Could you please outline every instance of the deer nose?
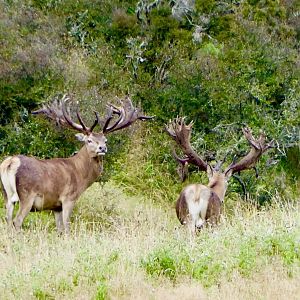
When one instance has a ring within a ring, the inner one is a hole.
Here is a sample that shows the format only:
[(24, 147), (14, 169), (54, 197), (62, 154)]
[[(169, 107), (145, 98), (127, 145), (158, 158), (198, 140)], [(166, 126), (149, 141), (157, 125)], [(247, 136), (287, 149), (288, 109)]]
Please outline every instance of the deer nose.
[(107, 151), (107, 147), (105, 146), (99, 146), (99, 151), (103, 153), (105, 153)]

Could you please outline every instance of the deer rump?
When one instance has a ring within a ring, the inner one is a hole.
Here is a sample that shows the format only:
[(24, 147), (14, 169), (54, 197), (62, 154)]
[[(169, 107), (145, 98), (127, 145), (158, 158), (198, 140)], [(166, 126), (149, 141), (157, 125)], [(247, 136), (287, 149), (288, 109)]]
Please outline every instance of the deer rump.
[(193, 184), (189, 185), (183, 189), (176, 203), (176, 213), (179, 220), (182, 225), (188, 225), (200, 229), (207, 222), (214, 225), (218, 222), (221, 214), (222, 203), (220, 199), (214, 191), (207, 187), (203, 185), (199, 184)]

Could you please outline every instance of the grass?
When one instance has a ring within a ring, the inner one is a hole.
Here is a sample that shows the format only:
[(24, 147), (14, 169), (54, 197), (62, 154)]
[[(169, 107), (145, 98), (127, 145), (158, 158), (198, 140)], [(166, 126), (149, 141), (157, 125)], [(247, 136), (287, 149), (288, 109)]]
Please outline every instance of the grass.
[(73, 215), (71, 236), (58, 236), (55, 230), (54, 216), (32, 212), (26, 220), (21, 234), (8, 234), (4, 220), (4, 209), (1, 209), (0, 236), (0, 299), (174, 299), (280, 299), (284, 298), (296, 299), (300, 292), (300, 232), (299, 228), (300, 216), (298, 204), (287, 203), (283, 205), (278, 199), (274, 199), (274, 205), (261, 210), (238, 201), (224, 217), (219, 227), (214, 230), (206, 229), (193, 241), (188, 238), (185, 228), (181, 227), (175, 216), (174, 209), (170, 206), (163, 207), (149, 203), (140, 196), (127, 196), (122, 190), (111, 183), (106, 184), (104, 188), (96, 182), (81, 198)]

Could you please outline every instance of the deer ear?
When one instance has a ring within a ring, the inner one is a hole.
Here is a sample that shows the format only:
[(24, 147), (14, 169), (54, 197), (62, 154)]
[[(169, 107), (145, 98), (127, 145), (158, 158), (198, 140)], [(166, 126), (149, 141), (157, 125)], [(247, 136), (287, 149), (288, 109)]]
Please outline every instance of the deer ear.
[(75, 134), (75, 136), (77, 139), (78, 140), (82, 142), (84, 142), (86, 138), (86, 135), (82, 133), (79, 133)]
[(234, 170), (230, 169), (225, 173), (225, 176), (227, 180), (232, 176), (233, 171)]
[(207, 164), (207, 172), (208, 178), (212, 178), (214, 171), (210, 164)]

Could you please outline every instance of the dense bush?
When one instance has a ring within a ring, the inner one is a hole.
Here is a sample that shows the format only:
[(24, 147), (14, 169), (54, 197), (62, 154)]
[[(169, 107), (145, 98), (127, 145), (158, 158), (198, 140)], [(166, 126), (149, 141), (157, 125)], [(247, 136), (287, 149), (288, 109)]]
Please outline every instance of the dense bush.
[[(297, 149), (299, 141), (299, 55), (297, 48), (299, 41), (299, 23), (295, 19), (299, 11), (296, 1), (221, 1), (198, 1), (186, 11), (173, 1), (88, 1), (40, 1), (5, 1), (0, 4), (1, 67), (0, 74), (0, 156), (18, 153), (37, 155), (41, 157), (66, 156), (71, 154), (76, 147), (69, 132), (65, 133), (37, 119), (28, 117), (30, 111), (59, 94), (68, 93), (78, 100), (85, 115), (93, 109), (101, 110), (107, 101), (113, 101), (114, 97), (130, 93), (135, 102), (140, 104), (147, 113), (156, 115), (156, 126), (148, 130), (154, 138), (144, 144), (144, 169), (143, 178), (161, 182), (168, 172), (175, 175), (175, 169), (168, 151), (169, 144), (159, 147), (162, 124), (179, 114), (187, 115), (189, 120), (195, 120), (193, 144), (196, 148), (214, 151), (219, 158), (229, 149), (246, 151), (247, 147), (241, 138), (241, 126), (248, 123), (257, 134), (261, 128), (271, 137), (276, 139), (279, 151), (270, 154), (279, 162), (276, 172), (281, 179), (282, 169), (293, 180), (299, 178), (296, 168), (291, 168), (288, 162), (293, 160), (293, 166), (299, 164), (299, 151), (286, 149)], [(114, 136), (110, 143), (112, 152), (107, 165), (112, 167), (108, 174), (118, 177), (133, 186), (136, 177), (124, 168), (126, 157), (131, 150), (135, 137)], [(274, 181), (270, 183), (268, 170), (263, 172), (261, 182), (268, 189), (275, 189)], [(261, 163), (261, 169), (265, 170), (266, 156)], [(134, 154), (130, 164), (137, 164)], [(148, 173), (150, 164), (156, 171)], [(255, 184), (249, 178), (251, 187)], [(153, 189), (162, 187), (153, 185)]]

